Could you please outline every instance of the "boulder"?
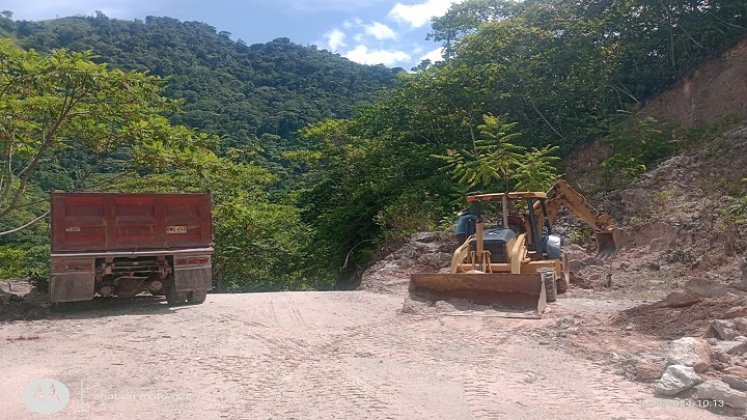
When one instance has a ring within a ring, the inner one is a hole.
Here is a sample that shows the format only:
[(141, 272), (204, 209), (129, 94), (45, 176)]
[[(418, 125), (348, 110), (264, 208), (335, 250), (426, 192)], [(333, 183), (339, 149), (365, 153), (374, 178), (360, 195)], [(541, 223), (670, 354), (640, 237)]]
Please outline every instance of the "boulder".
[(692, 337), (683, 337), (670, 343), (669, 349), (667, 357), (671, 364), (688, 366), (693, 367), (696, 372), (704, 372), (709, 368), (713, 355), (711, 348), (704, 339)]
[(411, 241), (413, 242), (430, 243), (439, 240), (439, 234), (436, 232), (418, 232), (411, 235)]
[(436, 269), (442, 268), (450, 266), (451, 260), (452, 255), (445, 253), (429, 253), (420, 256), (417, 260), (418, 264), (424, 266), (431, 268)]
[(0, 303), (5, 304), (12, 302), (23, 302), (31, 294), (33, 287), (29, 281), (25, 280), (0, 280)]
[(723, 373), (739, 377), (743, 379), (747, 380), (747, 367), (739, 366), (731, 366), (724, 369), (723, 368)]
[(733, 340), (740, 335), (739, 331), (736, 328), (734, 322), (725, 320), (713, 320), (710, 325), (711, 333), (721, 340)]
[(744, 335), (747, 334), (747, 317), (741, 317), (737, 318), (733, 319), (734, 328), (738, 331)]
[(738, 306), (740, 307), (735, 307), (728, 310), (719, 318), (723, 319), (732, 319), (742, 317), (746, 317), (747, 315), (747, 306)]
[(714, 347), (712, 347), (713, 358), (720, 363), (731, 364), (732, 361), (730, 355), (726, 353), (727, 352), (718, 345), (714, 345)]
[(730, 407), (741, 409), (747, 408), (747, 394), (732, 388), (724, 382), (716, 380), (710, 380), (698, 385), (695, 389), (695, 398), (699, 400), (712, 400), (723, 401), (724, 404)]
[(747, 379), (742, 378), (738, 376), (726, 374), (721, 377), (721, 380), (727, 384), (731, 387), (737, 390), (743, 391), (747, 391)]
[(665, 300), (665, 306), (677, 308), (691, 306), (701, 301), (703, 299), (695, 295), (682, 292), (673, 292), (667, 296)]
[(666, 366), (665, 362), (642, 362), (636, 366), (636, 379), (643, 381), (652, 381), (661, 378)]
[(406, 269), (411, 268), (415, 266), (415, 264), (411, 259), (404, 257), (401, 258), (395, 262), (397, 267), (401, 269)]
[(747, 352), (747, 339), (740, 336), (741, 340), (739, 339), (735, 340), (721, 341), (714, 346), (719, 350), (727, 354), (732, 355), (739, 355)]
[(702, 380), (696, 373), (692, 367), (681, 365), (670, 365), (665, 370), (655, 389), (656, 394), (660, 396), (673, 396), (685, 391), (702, 382)]

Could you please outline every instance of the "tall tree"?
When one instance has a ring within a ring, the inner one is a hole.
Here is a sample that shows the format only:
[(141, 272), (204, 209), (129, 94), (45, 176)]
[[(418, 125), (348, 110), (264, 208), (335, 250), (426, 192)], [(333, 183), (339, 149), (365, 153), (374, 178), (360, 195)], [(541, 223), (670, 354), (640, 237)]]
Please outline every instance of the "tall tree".
[[(202, 147), (209, 141), (208, 136), (198, 136), (188, 128), (171, 126), (162, 114), (176, 110), (175, 104), (161, 96), (163, 86), (159, 78), (136, 72), (123, 72), (119, 70), (109, 70), (106, 65), (94, 63), (91, 52), (80, 53), (56, 50), (47, 55), (15, 48), (9, 40), (0, 40), (0, 183), (0, 221), (19, 209), (26, 197), (33, 175), (56, 155), (66, 150), (85, 149), (104, 157), (115, 151), (125, 151), (132, 163), (132, 169), (143, 166), (160, 167), (192, 163), (200, 160), (205, 152)], [(18, 231), (45, 217), (44, 213), (18, 226), (1, 232), (0, 236)]]

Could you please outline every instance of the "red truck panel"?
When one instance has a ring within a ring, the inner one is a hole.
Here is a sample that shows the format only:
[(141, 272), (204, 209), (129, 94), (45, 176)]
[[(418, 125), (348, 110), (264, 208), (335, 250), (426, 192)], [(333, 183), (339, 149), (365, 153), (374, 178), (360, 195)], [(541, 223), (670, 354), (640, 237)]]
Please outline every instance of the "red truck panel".
[(155, 249), (175, 249), (209, 247), (213, 239), (210, 194), (129, 194), (107, 193), (53, 193), (51, 210), (52, 252), (81, 251), (129, 251)]

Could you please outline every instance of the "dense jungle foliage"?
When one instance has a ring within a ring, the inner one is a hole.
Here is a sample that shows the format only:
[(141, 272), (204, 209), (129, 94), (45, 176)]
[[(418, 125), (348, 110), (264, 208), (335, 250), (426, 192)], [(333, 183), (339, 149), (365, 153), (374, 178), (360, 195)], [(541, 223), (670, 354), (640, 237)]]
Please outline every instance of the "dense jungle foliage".
[[(112, 68), (143, 70), (170, 78), (163, 95), (182, 100), (183, 113), (164, 109), (171, 123), (221, 137), (204, 139), (212, 158), (171, 168), (155, 165), (132, 168), (126, 154), (115, 154), (104, 161), (89, 151), (63, 149), (45, 158), (23, 196), (42, 198), (2, 219), (4, 229), (39, 215), (45, 207), (44, 194), (51, 189), (178, 190), (212, 189), (216, 195), (216, 273), (222, 290), (330, 288), (336, 280), (350, 278), (380, 248), (416, 230), (449, 227), (466, 191), (501, 190), (519, 185), (543, 186), (558, 173), (557, 158), (594, 139), (607, 137), (615, 149), (605, 168), (630, 180), (675, 150), (665, 123), (644, 119), (639, 131), (621, 122), (635, 115), (641, 103), (747, 36), (747, 4), (742, 0), (469, 0), (453, 5), (446, 15), (433, 21), (430, 37), (444, 44), (445, 61), (421, 64), (411, 73), (355, 65), (318, 49), (298, 47), (281, 38), (265, 45), (245, 46), (205, 24), (150, 17), (144, 22), (123, 22), (104, 17), (69, 18), (45, 22), (17, 22), (7, 17), (0, 21), (0, 29), (24, 48), (94, 49), (97, 62), (109, 62)], [(5, 238), (0, 258), (17, 260), (18, 252), (25, 252), (28, 269), (43, 266), (46, 226), (42, 223)]]

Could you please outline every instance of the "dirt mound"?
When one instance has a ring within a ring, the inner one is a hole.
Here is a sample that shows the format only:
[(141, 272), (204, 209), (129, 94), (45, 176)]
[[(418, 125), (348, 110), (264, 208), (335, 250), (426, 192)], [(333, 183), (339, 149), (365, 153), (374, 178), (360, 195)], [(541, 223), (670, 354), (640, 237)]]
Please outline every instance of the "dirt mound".
[(33, 282), (28, 279), (16, 279), (14, 280), (4, 280), (0, 281), (0, 321), (25, 320), (44, 318), (48, 314), (47, 294), (42, 292), (37, 289)]
[(666, 339), (675, 339), (685, 336), (702, 336), (707, 332), (711, 321), (722, 317), (736, 305), (743, 305), (747, 303), (744, 299), (734, 300), (706, 299), (685, 307), (670, 307), (665, 301), (639, 306), (622, 312), (614, 325), (633, 325), (636, 331)]
[[(666, 293), (678, 290), (681, 286), (692, 279), (707, 278), (718, 284), (747, 288), (747, 279), (743, 280), (742, 263), (747, 245), (747, 224), (739, 222), (730, 212), (738, 203), (738, 198), (747, 195), (747, 184), (742, 181), (747, 175), (747, 122), (692, 150), (670, 158), (626, 188), (599, 195), (593, 199), (595, 205), (613, 216), (618, 228), (613, 232), (619, 252), (611, 258), (602, 260), (571, 250), (571, 282), (584, 288), (597, 289), (609, 288)], [(584, 244), (588, 250), (593, 240)]]
[(363, 273), (359, 290), (364, 290), (381, 293), (402, 294), (407, 290), (410, 274), (420, 272), (438, 272), (444, 269), (448, 270), (453, 252), (458, 245), (455, 236), (439, 232), (420, 232), (412, 235), (410, 240), (397, 251), (387, 256), (370, 267)]

